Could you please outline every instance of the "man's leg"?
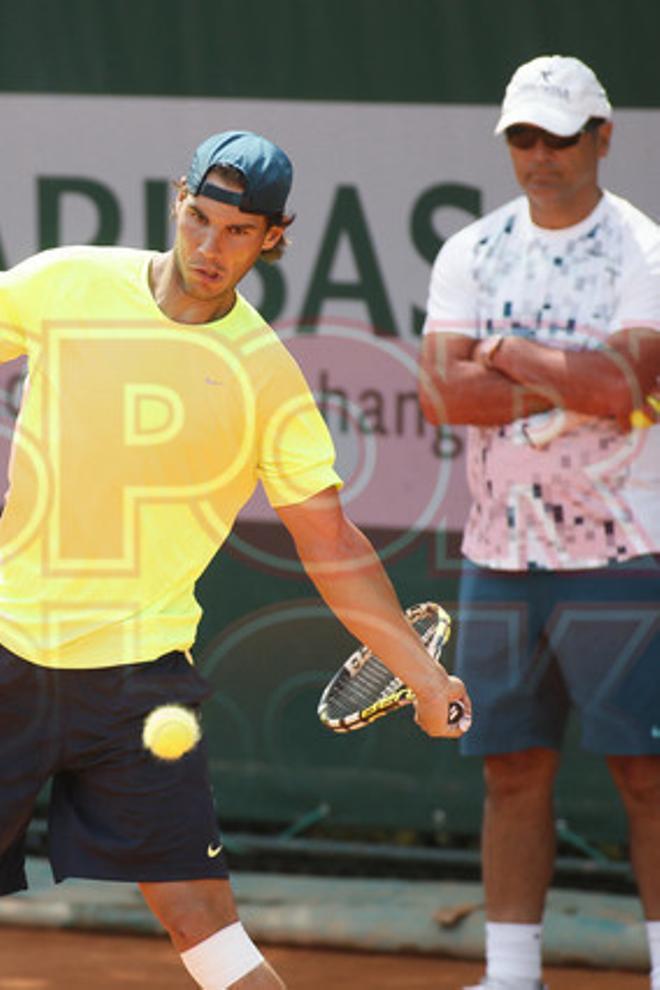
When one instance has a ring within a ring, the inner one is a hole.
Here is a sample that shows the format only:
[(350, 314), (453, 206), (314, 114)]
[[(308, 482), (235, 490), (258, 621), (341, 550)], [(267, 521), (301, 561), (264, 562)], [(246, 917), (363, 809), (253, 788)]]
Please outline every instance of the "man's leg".
[(552, 877), (555, 853), (555, 831), (553, 809), (553, 786), (559, 762), (559, 754), (551, 749), (533, 748), (521, 752), (485, 757), (486, 792), (482, 838), (483, 878), (486, 897), (486, 911), (489, 921), (536, 924), (542, 917), (546, 893)]
[(487, 757), (485, 761), (486, 794), (482, 838), (482, 858), (487, 920), (487, 979), (502, 986), (533, 985), (541, 977), (541, 925), (546, 893), (552, 877), (555, 853), (555, 834), (553, 808), (553, 787), (560, 755), (554, 750), (539, 747), (515, 753)]
[(651, 990), (660, 990), (660, 946), (658, 938), (660, 925), (660, 756), (609, 756), (606, 761), (622, 798), (629, 820), (631, 858), (648, 927), (652, 963)]
[(476, 714), (472, 730), (461, 739), (460, 748), (463, 755), (484, 757), (486, 792), (482, 837), (482, 865), (487, 911), (486, 939), (487, 987), (534, 990), (541, 986), (541, 922), (546, 892), (552, 874), (555, 846), (552, 794), (563, 734), (569, 708), (569, 697), (554, 654), (549, 648), (545, 632), (548, 612), (555, 597), (554, 576), (542, 571), (517, 573), (488, 570), (466, 563), (461, 577), (456, 671), (469, 686)]
[(148, 906), (167, 931), (184, 964), (197, 983), (205, 990), (282, 990), (285, 986), (256, 948), (239, 924), (235, 902), (229, 881), (220, 879), (141, 883), (140, 888)]

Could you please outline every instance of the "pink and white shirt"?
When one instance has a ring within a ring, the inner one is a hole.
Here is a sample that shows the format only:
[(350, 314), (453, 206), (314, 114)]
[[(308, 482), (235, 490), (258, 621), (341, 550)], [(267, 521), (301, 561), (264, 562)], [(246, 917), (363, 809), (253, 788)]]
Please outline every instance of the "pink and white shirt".
[[(623, 434), (607, 420), (556, 410), (496, 427), (468, 427), (468, 480), (473, 500), (464, 534), (463, 551), (468, 558), (483, 566), (508, 570), (589, 568), (660, 550), (660, 425)], [(597, 348), (611, 334), (627, 326), (660, 327), (660, 227), (625, 200), (606, 191), (594, 211), (578, 225), (555, 231), (533, 225), (524, 195), (461, 230), (446, 242), (436, 258), (431, 278), (425, 333), (460, 333), (480, 339), (494, 333), (517, 334), (558, 348)]]

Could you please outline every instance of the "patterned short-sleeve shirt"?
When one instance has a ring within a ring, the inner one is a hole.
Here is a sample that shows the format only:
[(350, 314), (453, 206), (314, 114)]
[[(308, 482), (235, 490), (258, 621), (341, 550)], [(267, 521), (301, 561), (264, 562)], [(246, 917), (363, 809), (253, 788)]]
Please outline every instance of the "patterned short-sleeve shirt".
[[(497, 427), (470, 427), (468, 431), (468, 479), (473, 500), (464, 534), (463, 551), (474, 562), (499, 569), (574, 568), (601, 566), (660, 549), (660, 426), (623, 434), (608, 420), (555, 410)], [(625, 200), (606, 192), (593, 213), (579, 224), (556, 231), (538, 227), (531, 222), (526, 198), (522, 196), (464, 229), (446, 243), (437, 258), (432, 275), (425, 333), (454, 332), (481, 338), (494, 333), (516, 334), (560, 348), (598, 348), (611, 334), (626, 326), (660, 327), (660, 228)]]

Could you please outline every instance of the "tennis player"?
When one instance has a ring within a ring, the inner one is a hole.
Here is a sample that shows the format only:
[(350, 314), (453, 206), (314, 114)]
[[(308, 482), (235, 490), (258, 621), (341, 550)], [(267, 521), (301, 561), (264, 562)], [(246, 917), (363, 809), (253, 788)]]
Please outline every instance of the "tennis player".
[(119, 248), (77, 247), (57, 249), (32, 257), (0, 277), (0, 358), (28, 355), (29, 381), (16, 427), (7, 502), (0, 524), (2, 579), (0, 586), (0, 893), (25, 888), (24, 839), (38, 793), (52, 779), (49, 820), (51, 866), (57, 882), (68, 876), (137, 882), (150, 908), (166, 928), (191, 975), (204, 990), (278, 988), (282, 985), (238, 921), (213, 803), (203, 743), (177, 762), (158, 761), (142, 745), (143, 718), (161, 703), (176, 702), (197, 709), (209, 689), (189, 659), (200, 614), (193, 584), (231, 531), (235, 516), (260, 481), (295, 542), (300, 558), (327, 603), (355, 636), (370, 645), (416, 693), (418, 725), (431, 736), (457, 737), (461, 730), (446, 723), (451, 699), (470, 705), (462, 683), (432, 662), (407, 622), (373, 547), (342, 513), (331, 439), (297, 364), (264, 321), (235, 288), (260, 257), (272, 260), (283, 253), (292, 167), (283, 150), (249, 131), (215, 134), (200, 145), (175, 197), (175, 246), (164, 254)]
[(464, 535), (456, 668), (469, 684), (479, 717), (460, 747), (465, 754), (485, 757), (486, 799), (483, 830), (483, 865), (487, 920), (487, 969), (482, 986), (491, 990), (542, 990), (541, 923), (555, 856), (553, 793), (569, 711), (579, 711), (584, 748), (605, 758), (629, 817), (631, 853), (647, 922), (654, 990), (660, 990), (660, 703), (658, 602), (660, 593), (660, 430), (653, 404), (660, 379), (660, 232), (654, 220), (600, 185), (600, 166), (608, 153), (613, 131), (611, 103), (591, 68), (570, 56), (541, 56), (519, 67), (508, 85), (496, 131), (506, 143), (522, 195), (458, 232), (440, 251), (432, 275), (423, 352), (422, 398), (432, 422), (468, 423), (468, 468), (472, 503)]

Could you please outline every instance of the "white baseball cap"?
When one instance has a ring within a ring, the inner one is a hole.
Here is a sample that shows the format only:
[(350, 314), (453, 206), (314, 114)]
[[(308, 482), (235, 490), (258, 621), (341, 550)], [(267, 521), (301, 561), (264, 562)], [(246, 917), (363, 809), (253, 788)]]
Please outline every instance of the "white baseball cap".
[(591, 117), (610, 119), (612, 111), (606, 92), (594, 73), (586, 64), (574, 57), (553, 55), (538, 57), (520, 66), (513, 75), (507, 87), (495, 133), (500, 134), (511, 125), (523, 123), (533, 124), (559, 136), (567, 136), (577, 133)]

